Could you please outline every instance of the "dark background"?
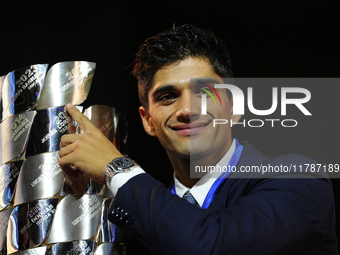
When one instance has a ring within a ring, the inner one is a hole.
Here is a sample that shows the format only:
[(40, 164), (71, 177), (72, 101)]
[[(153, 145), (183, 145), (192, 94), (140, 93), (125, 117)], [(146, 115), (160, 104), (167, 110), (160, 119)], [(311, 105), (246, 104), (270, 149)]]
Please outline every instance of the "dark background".
[[(165, 152), (156, 139), (148, 137), (142, 129), (138, 113), (139, 104), (137, 95), (136, 82), (129, 74), (131, 70), (130, 64), (133, 60), (140, 44), (147, 38), (172, 27), (174, 23), (178, 25), (188, 23), (213, 30), (216, 34), (224, 39), (232, 57), (235, 77), (339, 77), (339, 1), (312, 0), (306, 1), (190, 1), (119, 1), (3, 1), (0, 5), (0, 76), (25, 65), (81, 60), (96, 62), (97, 66), (90, 94), (84, 105), (107, 104), (127, 113), (129, 117), (129, 153), (145, 170), (168, 186), (172, 176), (172, 169)], [(339, 86), (333, 85), (312, 92), (312, 98), (307, 107), (314, 115), (308, 119), (297, 116), (303, 122), (297, 127), (289, 130), (280, 128), (234, 128), (234, 134), (241, 140), (248, 140), (264, 153), (270, 156), (285, 153), (300, 153), (311, 157), (323, 164), (339, 164), (339, 133), (340, 128), (339, 113)], [(333, 180), (338, 219), (340, 219), (340, 180)], [(260, 91), (255, 100), (272, 100), (265, 93)]]

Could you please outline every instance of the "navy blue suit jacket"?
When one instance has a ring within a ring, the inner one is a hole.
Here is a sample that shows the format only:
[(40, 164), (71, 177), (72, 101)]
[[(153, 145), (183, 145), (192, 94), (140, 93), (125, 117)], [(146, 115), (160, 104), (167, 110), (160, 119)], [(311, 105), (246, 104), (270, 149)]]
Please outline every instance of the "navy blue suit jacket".
[[(257, 173), (232, 173), (226, 181), (208, 209), (201, 209), (174, 195), (167, 188), (147, 174), (141, 174), (131, 179), (118, 190), (116, 197), (111, 207), (110, 220), (125, 231), (138, 239), (154, 254), (169, 254), (174, 255), (187, 254), (286, 254), (337, 254), (337, 248), (335, 232), (335, 220), (333, 190), (329, 179), (310, 175), (311, 178), (286, 178), (293, 176), (283, 175), (284, 178), (279, 178), (280, 173), (265, 176)], [(270, 158), (265, 156), (248, 143), (244, 143), (244, 149), (237, 168), (241, 170), (241, 166), (270, 165), (300, 165), (317, 163), (311, 159), (298, 155), (289, 155)]]

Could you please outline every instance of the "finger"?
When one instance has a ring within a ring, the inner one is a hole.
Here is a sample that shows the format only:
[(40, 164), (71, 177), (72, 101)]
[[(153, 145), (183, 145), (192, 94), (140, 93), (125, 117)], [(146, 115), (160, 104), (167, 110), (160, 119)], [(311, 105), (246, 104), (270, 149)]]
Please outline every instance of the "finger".
[(74, 106), (70, 104), (69, 103), (66, 107), (67, 112), (78, 124), (80, 128), (83, 132), (86, 132), (94, 128), (95, 127), (89, 119), (83, 114)]
[[(74, 151), (75, 148), (74, 148), (73, 144), (70, 144), (67, 146), (60, 147), (62, 148), (59, 150), (59, 156), (60, 158), (64, 158), (66, 156), (70, 154)], [(67, 163), (73, 164), (73, 162), (69, 162)], [(71, 157), (70, 159), (72, 159)]]
[(77, 126), (78, 128), (76, 121), (72, 119), (72, 117), (67, 111), (65, 106), (65, 112), (67, 116), (68, 124), (68, 129), (70, 134), (76, 134), (77, 132)]
[(60, 148), (63, 148), (69, 145), (74, 143), (80, 139), (81, 137), (81, 135), (79, 134), (66, 134), (68, 135), (64, 135), (61, 137)]
[(73, 120), (68, 123), (69, 132), (70, 134), (74, 134), (78, 133), (77, 130), (77, 126), (75, 121)]
[(70, 165), (64, 165), (64, 163), (62, 167), (62, 162), (61, 164), (59, 160), (59, 163), (63, 171), (67, 177), (71, 179), (76, 180), (79, 178), (79, 170), (76, 170), (76, 171), (71, 168)]
[[(60, 151), (59, 152), (60, 159), (59, 160), (59, 164), (64, 173), (68, 176), (75, 180), (77, 180), (80, 174), (81, 176), (82, 174), (82, 173), (74, 164), (72, 160), (74, 159), (73, 155), (69, 155), (71, 150), (69, 148), (72, 146), (69, 146), (64, 149)], [(65, 153), (63, 152), (64, 150), (65, 152)]]
[(82, 194), (86, 191), (89, 181), (88, 177), (82, 174), (79, 174), (79, 178), (76, 180), (73, 179), (68, 176), (65, 177), (65, 182), (72, 190), (75, 194)]

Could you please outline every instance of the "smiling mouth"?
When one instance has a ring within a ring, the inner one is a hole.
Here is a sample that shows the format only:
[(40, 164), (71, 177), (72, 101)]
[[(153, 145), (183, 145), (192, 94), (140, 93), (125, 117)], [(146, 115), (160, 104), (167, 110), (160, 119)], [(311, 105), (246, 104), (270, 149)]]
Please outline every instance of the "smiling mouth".
[(188, 124), (178, 125), (172, 126), (171, 129), (175, 131), (177, 133), (183, 135), (192, 135), (200, 133), (204, 128), (210, 124), (210, 120), (209, 122), (201, 122)]

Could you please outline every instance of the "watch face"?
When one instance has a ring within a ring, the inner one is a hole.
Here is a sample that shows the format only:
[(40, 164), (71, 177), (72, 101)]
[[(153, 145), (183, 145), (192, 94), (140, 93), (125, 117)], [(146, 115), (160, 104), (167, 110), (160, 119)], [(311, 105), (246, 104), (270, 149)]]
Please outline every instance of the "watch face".
[(119, 158), (117, 158), (112, 162), (115, 167), (118, 168), (124, 169), (127, 168), (134, 166), (133, 162), (130, 159), (123, 157)]

